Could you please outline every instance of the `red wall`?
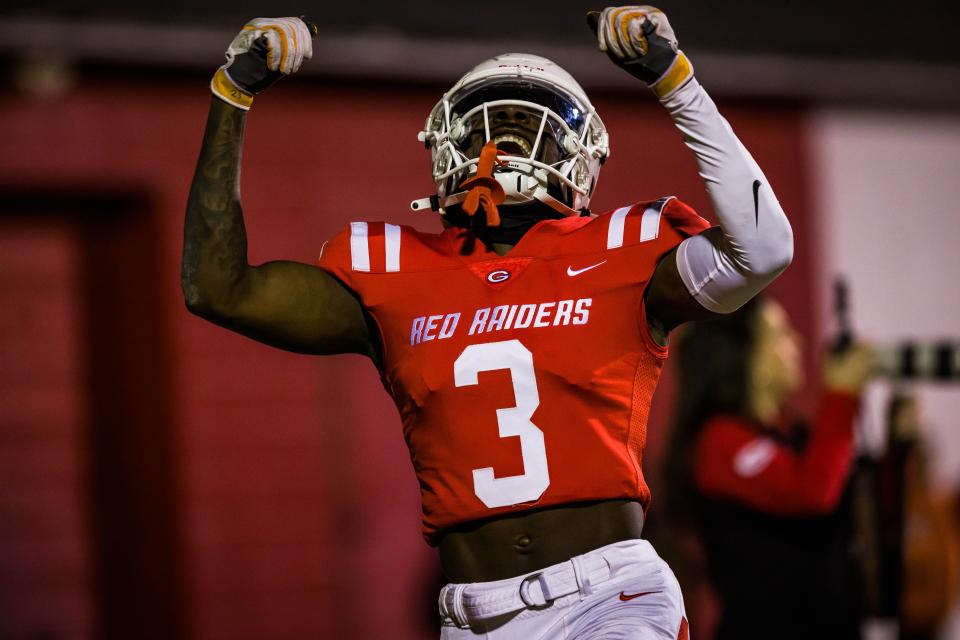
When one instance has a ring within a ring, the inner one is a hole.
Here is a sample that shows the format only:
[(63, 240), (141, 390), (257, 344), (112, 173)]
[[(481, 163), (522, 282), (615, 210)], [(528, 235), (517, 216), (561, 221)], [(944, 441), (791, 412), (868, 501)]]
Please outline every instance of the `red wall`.
[[(0, 638), (38, 637), (41, 632), (54, 633), (53, 637), (92, 638), (94, 609), (89, 588), (91, 581), (84, 493), (86, 487), (81, 427), (83, 412), (79, 301), (74, 297), (74, 280), (77, 258), (72, 236), (65, 225), (0, 219)], [(31, 597), (21, 597), (26, 590)]]
[[(146, 191), (161, 228), (158, 238), (166, 278), (147, 284), (160, 299), (173, 346), (171, 412), (179, 465), (176, 474), (185, 559), (184, 599), (195, 637), (203, 640), (306, 637), (403, 638), (432, 637), (426, 624), (435, 572), (433, 555), (419, 537), (417, 488), (402, 441), (396, 412), (370, 364), (357, 357), (308, 358), (273, 350), (205, 323), (184, 311), (177, 283), (182, 214), (209, 100), (203, 80), (184, 84), (88, 84), (60, 100), (8, 99), (0, 106), (0, 186), (25, 183), (60, 190), (84, 185)], [(384, 219), (430, 229), (438, 226), (431, 214), (410, 214), (408, 201), (431, 193), (427, 155), (415, 136), (439, 91), (299, 86), (290, 81), (258, 99), (249, 119), (242, 186), (252, 262), (278, 258), (312, 261), (323, 241), (352, 219)], [(693, 161), (661, 108), (638, 91), (637, 96), (603, 97), (597, 104), (611, 132), (613, 156), (601, 175), (595, 210), (674, 193), (706, 213), (709, 207)], [(798, 243), (796, 264), (776, 285), (803, 330), (810, 330), (815, 314), (808, 307), (811, 264), (803, 175), (804, 155), (801, 117), (792, 109), (731, 107), (724, 112), (766, 171), (794, 222)], [(656, 452), (665, 394), (659, 394), (650, 447)], [(2, 300), (18, 296), (17, 284), (0, 279)], [(21, 256), (27, 266), (42, 264), (40, 254)], [(5, 456), (19, 445), (4, 439)]]

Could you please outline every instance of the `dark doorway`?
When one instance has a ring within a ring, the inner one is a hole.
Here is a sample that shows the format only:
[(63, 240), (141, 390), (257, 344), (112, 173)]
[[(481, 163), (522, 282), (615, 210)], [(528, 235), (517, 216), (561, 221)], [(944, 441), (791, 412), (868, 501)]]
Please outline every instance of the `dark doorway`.
[[(12, 382), (0, 400), (0, 455), (22, 463), (8, 483), (0, 471), (0, 508), (3, 564), (10, 560), (17, 570), (0, 578), (0, 621), (0, 636), (14, 638), (180, 639), (188, 637), (182, 563), (176, 446), (170, 382), (170, 352), (160, 291), (162, 247), (149, 197), (139, 193), (40, 188), (0, 187), (0, 246), (9, 248), (0, 268), (8, 267), (0, 278), (0, 321), (18, 331), (0, 339), (0, 376)], [(71, 533), (49, 537), (58, 519), (76, 525)], [(37, 500), (19, 499), (21, 492), (37, 494)]]

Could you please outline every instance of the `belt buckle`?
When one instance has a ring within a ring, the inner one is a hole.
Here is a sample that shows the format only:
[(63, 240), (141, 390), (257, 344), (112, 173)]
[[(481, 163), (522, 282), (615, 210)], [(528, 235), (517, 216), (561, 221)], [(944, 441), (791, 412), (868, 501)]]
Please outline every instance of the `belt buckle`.
[(471, 626), (463, 606), (464, 591), (468, 585), (464, 584), (460, 584), (452, 585), (448, 584), (441, 590), (440, 601), (440, 611), (441, 615), (449, 618), (459, 629), (469, 629)]
[[(536, 607), (543, 606), (553, 599), (548, 597), (548, 590), (544, 578), (543, 572), (537, 572), (524, 577), (519, 586), (519, 595), (522, 602), (529, 607)], [(535, 602), (532, 598), (530, 592), (530, 586), (535, 582), (539, 583), (542, 600), (541, 602)]]

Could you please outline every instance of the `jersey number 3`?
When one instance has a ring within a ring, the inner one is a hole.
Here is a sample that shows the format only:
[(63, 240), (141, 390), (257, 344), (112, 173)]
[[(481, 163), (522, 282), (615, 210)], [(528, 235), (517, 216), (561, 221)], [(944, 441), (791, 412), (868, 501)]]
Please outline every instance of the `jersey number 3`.
[(536, 382), (532, 353), (517, 339), (507, 341), (470, 345), (464, 350), (454, 363), (455, 386), (460, 387), (478, 385), (478, 372), (506, 369), (510, 371), (517, 406), (496, 410), (500, 438), (519, 437), (524, 470), (524, 474), (497, 478), (492, 467), (472, 469), (475, 495), (488, 507), (496, 508), (537, 500), (550, 484), (543, 433), (530, 419), (539, 405), (539, 395)]

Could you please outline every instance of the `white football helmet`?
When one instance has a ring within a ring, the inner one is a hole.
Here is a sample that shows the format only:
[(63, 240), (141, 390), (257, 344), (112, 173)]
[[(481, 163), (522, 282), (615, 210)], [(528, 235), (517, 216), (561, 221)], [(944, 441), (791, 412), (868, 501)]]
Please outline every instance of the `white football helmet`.
[(572, 76), (552, 61), (532, 54), (513, 53), (498, 56), (479, 64), (460, 79), (433, 108), (419, 137), (431, 152), (433, 177), (437, 187), (437, 196), (413, 201), (410, 207), (415, 210), (432, 209), (443, 213), (445, 208), (461, 202), (467, 194), (458, 186), (475, 172), (482, 145), (492, 139), (503, 153), (493, 176), (505, 190), (507, 206), (539, 201), (564, 215), (581, 215), (587, 208), (598, 178), (600, 167), (609, 155), (608, 133), (585, 92)]

